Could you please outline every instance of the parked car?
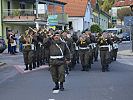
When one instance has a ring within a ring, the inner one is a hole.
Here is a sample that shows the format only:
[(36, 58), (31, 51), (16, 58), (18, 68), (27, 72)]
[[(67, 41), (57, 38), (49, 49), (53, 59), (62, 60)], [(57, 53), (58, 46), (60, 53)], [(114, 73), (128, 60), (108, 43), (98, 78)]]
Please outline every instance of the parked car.
[(126, 32), (123, 32), (122, 35), (122, 41), (130, 41), (130, 33)]
[(0, 53), (2, 53), (7, 47), (6, 42), (5, 44), (5, 40), (0, 37)]

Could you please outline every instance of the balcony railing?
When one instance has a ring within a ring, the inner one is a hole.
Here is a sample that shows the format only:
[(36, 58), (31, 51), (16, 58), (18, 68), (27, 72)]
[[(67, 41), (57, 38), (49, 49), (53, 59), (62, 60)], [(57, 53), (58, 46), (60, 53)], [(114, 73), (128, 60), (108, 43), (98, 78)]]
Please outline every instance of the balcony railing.
[[(12, 20), (12, 19), (16, 20), (21, 19), (19, 20), (24, 19), (36, 19), (36, 11), (32, 9), (4, 9), (3, 12), (3, 19), (9, 20), (8, 19)], [(50, 13), (49, 11), (48, 15), (44, 10), (39, 11), (41, 10), (39, 10), (38, 18), (41, 19), (45, 19), (47, 21), (48, 16), (51, 15), (57, 15), (58, 22), (61, 23), (68, 23), (68, 14), (66, 13), (62, 14), (64, 13)]]
[[(3, 19), (35, 19), (36, 13), (35, 15), (35, 10), (29, 9), (4, 9), (3, 12)], [(39, 14), (39, 18), (47, 18), (48, 16), (48, 15), (44, 13), (45, 14)]]

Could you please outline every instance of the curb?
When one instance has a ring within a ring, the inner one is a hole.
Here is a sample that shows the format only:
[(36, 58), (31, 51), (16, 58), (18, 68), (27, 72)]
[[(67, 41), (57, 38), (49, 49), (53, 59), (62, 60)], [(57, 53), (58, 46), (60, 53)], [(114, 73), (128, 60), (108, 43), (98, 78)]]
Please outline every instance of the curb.
[(119, 54), (117, 55), (128, 56), (133, 56), (133, 55), (126, 55), (117, 53)]

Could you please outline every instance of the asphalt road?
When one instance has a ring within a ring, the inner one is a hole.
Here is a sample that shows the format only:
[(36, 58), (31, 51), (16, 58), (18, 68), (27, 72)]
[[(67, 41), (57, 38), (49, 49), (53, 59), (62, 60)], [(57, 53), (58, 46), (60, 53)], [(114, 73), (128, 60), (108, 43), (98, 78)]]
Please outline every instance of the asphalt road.
[[(24, 74), (21, 74), (18, 70), (13, 67), (13, 65), (19, 65), (23, 64), (23, 61), (22, 54), (14, 55), (16, 56), (11, 56), (5, 53), (0, 55), (0, 61), (6, 62), (7, 64), (3, 66), (0, 67), (0, 100), (51, 100), (49, 99), (58, 100), (132, 100), (133, 98), (133, 94), (132, 96), (133, 90), (133, 61), (133, 57), (118, 56), (118, 58), (116, 62), (112, 62), (110, 65), (111, 72), (101, 72), (101, 70), (100, 59), (92, 65), (92, 69), (88, 72), (81, 72), (81, 66), (79, 63), (75, 68), (75, 69), (71, 71), (69, 76), (66, 77), (66, 81), (64, 85), (65, 89), (65, 91), (61, 92), (61, 91), (57, 94), (53, 94), (52, 88), (54, 87), (54, 83), (53, 83), (49, 72), (48, 69), (41, 70)], [(123, 43), (125, 44), (120, 44), (120, 50), (125, 50), (130, 48), (130, 44), (128, 43)]]

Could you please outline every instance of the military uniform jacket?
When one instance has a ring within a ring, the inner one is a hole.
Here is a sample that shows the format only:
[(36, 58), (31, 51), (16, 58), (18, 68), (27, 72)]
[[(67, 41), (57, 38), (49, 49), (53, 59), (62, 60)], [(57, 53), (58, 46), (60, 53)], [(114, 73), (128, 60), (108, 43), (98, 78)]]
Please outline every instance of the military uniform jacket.
[(88, 47), (91, 42), (90, 39), (86, 38), (86, 39), (87, 40), (83, 41), (78, 40), (76, 44), (77, 44), (78, 47), (79, 45), (79, 49), (82, 50), (80, 48), (83, 48)]
[[(113, 43), (111, 39), (109, 38), (106, 39), (100, 38), (97, 43), (97, 45), (103, 46), (104, 45), (110, 45), (108, 44), (113, 45)], [(109, 49), (105, 47), (104, 49), (103, 47), (99, 49), (101, 50), (105, 51), (103, 50), (107, 50)]]
[(115, 43), (119, 43), (120, 41), (120, 39), (116, 36), (114, 37), (113, 38), (113, 42)]
[(71, 54), (75, 53), (74, 52), (74, 47), (71, 39), (67, 38), (63, 38), (62, 36), (62, 39), (67, 45), (69, 49)]
[[(51, 38), (46, 38), (45, 40), (44, 38), (43, 44), (45, 47), (49, 49), (50, 60), (50, 64), (60, 65), (65, 63), (65, 61), (70, 61), (70, 53), (67, 46), (65, 45), (67, 44), (61, 41), (58, 42), (58, 43)], [(61, 59), (56, 58), (58, 59), (51, 59), (51, 57), (56, 57), (57, 56), (63, 56), (63, 58)], [(60, 51), (62, 50), (62, 52)], [(61, 50), (60, 49), (61, 47)]]
[(31, 44), (33, 43), (34, 40), (35, 42), (35, 39), (32, 40), (32, 43), (28, 45), (25, 45), (24, 44), (26, 44), (26, 42), (23, 35), (22, 37), (21, 35), (21, 39), (20, 37), (19, 42), (23, 44), (23, 48), (23, 51), (27, 51), (32, 50)]

